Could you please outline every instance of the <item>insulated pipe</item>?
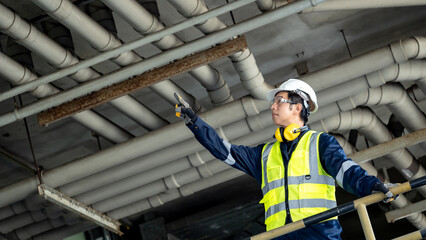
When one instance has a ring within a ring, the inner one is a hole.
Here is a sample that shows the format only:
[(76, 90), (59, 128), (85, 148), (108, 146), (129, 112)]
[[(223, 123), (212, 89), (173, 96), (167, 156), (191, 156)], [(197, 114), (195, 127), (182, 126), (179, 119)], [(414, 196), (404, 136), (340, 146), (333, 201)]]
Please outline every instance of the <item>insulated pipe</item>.
[[(101, 207), (106, 205), (100, 205)], [(269, 115), (269, 114), (268, 113), (268, 115)], [(227, 132), (227, 131), (226, 130), (226, 132)], [(167, 181), (166, 180), (166, 182), (167, 182)], [(172, 182), (173, 182), (173, 181), (172, 180)]]
[[(416, 228), (421, 229), (426, 228), (426, 219), (423, 213), (419, 212), (417, 212), (407, 217), (407, 220), (415, 226)], [(363, 169), (367, 171), (369, 175), (377, 176), (380, 181), (385, 182), (385, 181), (389, 182), (388, 179), (384, 179), (384, 176), (381, 174), (378, 175), (378, 171), (377, 170), (371, 163), (368, 162), (360, 164), (360, 165)], [(335, 136), (337, 140), (344, 150), (347, 155), (349, 155), (355, 152), (356, 152), (355, 148), (341, 136)], [(410, 204), (411, 204), (406, 197), (402, 194), (400, 194), (397, 200), (391, 201), (391, 205), (397, 208), (403, 208)]]
[[(108, 170), (104, 173), (103, 172), (75, 182), (64, 186), (63, 185), (61, 189), (66, 193), (73, 195), (83, 191), (83, 192), (88, 190), (91, 188), (88, 188), (81, 190), (81, 186), (88, 186), (94, 182), (95, 184), (96, 182), (100, 185), (93, 185), (98, 188), (103, 183), (108, 182), (108, 177), (114, 180), (118, 179), (118, 175), (127, 176), (136, 174), (135, 169), (141, 169), (146, 168), (147, 165), (141, 164), (141, 161), (133, 161), (118, 169), (114, 169)], [(147, 160), (147, 164), (149, 162), (155, 163), (155, 159), (167, 159), (157, 154), (153, 154), (151, 160), (152, 158), (152, 162)], [(271, 120), (268, 113), (265, 118), (270, 118), (267, 120)], [(180, 146), (176, 150), (170, 151), (174, 153), (180, 148)], [(340, 111), (337, 107), (335, 111)], [(127, 168), (129, 170), (124, 170)], [(318, 98), (321, 100), (321, 97)], [(316, 116), (318, 114), (312, 116)], [(173, 157), (169, 157), (170, 159)], [(101, 179), (98, 181), (96, 180)], [(140, 166), (142, 167), (136, 167)]]
[[(346, 155), (349, 155), (355, 152), (357, 152), (356, 151), (355, 147), (351, 144), (343, 137), (339, 135), (334, 135), (333, 133), (333, 135), (336, 139), (344, 151)], [(370, 162), (366, 162), (366, 163), (359, 164), (363, 169), (367, 171), (368, 174), (376, 177), (383, 182), (384, 178), (377, 170)]]
[[(177, 143), (189, 138), (193, 135), (185, 129), (186, 127), (182, 121), (177, 123), (169, 125), (158, 130), (152, 131), (142, 136), (134, 138), (130, 141), (120, 144), (114, 146), (105, 150), (45, 172), (43, 177), (44, 181), (52, 187), (57, 187), (103, 170), (126, 162), (132, 159)], [(218, 127), (238, 120), (246, 117), (255, 115), (269, 107), (268, 102), (246, 98), (230, 103), (199, 115), (204, 119), (208, 119), (208, 123), (214, 127)], [(10, 185), (4, 188), (0, 189), (0, 207), (3, 207), (10, 203), (15, 202), (24, 198), (35, 191), (37, 183), (36, 177), (28, 178)], [(169, 137), (179, 135), (179, 138)], [(213, 123), (210, 119), (214, 119)], [(140, 147), (142, 146), (150, 146), (148, 147)]]
[[(102, 52), (118, 47), (122, 45), (121, 41), (115, 37), (112, 33), (107, 31), (83, 12), (81, 10), (68, 0), (33, 0), (33, 2), (49, 14), (49, 15), (69, 28), (75, 31), (85, 38), (93, 47)], [(194, 97), (191, 96), (182, 89), (169, 80), (163, 80), (161, 86), (157, 86), (157, 84), (152, 85), (150, 88), (166, 99), (170, 103), (175, 104), (175, 98), (162, 90), (166, 89), (171, 89), (179, 94), (186, 99), (192, 106), (196, 106)], [(132, 51), (128, 51), (121, 54), (112, 60), (120, 66), (126, 66), (140, 61), (143, 59)]]
[[(168, 165), (163, 165), (153, 169), (145, 169), (145, 171), (139, 174), (120, 181), (109, 184), (106, 182), (107, 187), (97, 188), (75, 197), (78, 200), (93, 207), (98, 210), (104, 212), (117, 208), (146, 197), (146, 198), (160, 193), (200, 179), (224, 170), (229, 166), (218, 160), (212, 162), (215, 158), (206, 150), (199, 153), (195, 153), (190, 157), (177, 160)], [(262, 123), (259, 117), (255, 116), (254, 118), (242, 121), (229, 125), (225, 129), (218, 131), (222, 133), (226, 132), (227, 136), (221, 136), (225, 139), (231, 139), (236, 134), (241, 132), (235, 129), (241, 130), (245, 129), (243, 136), (232, 141), (234, 144), (250, 146), (270, 139), (275, 127), (269, 125), (271, 121), (269, 117), (269, 122)], [(26, 212), (0, 221), (0, 232), (6, 233), (34, 222), (30, 222), (32, 209), (38, 214), (44, 203), (38, 196), (34, 195), (35, 196), (25, 199), (25, 204), (31, 212)], [(49, 216), (57, 217), (61, 210), (54, 205), (43, 209), (44, 213), (49, 213)], [(201, 145), (193, 143), (200, 150), (204, 149)], [(270, 115), (269, 111), (265, 111), (260, 115)], [(61, 192), (66, 193), (66, 188), (61, 187)], [(250, 137), (245, 136), (250, 133)]]
[[(65, 49), (36, 28), (32, 25), (28, 23), (15, 13), (0, 3), (0, 31), (12, 37), (20, 44), (42, 57), (51, 65), (57, 68), (64, 68), (79, 62), (78, 58), (74, 56), (71, 52)], [(110, 103), (139, 124), (149, 130), (155, 129), (167, 125), (167, 122), (154, 113), (130, 96), (128, 95), (112, 100)], [(78, 82), (84, 82), (96, 78), (101, 75), (91, 68), (87, 68), (79, 71), (69, 76)]]
[(317, 91), (317, 92), (331, 87), (337, 83), (342, 83), (383, 68), (395, 63), (399, 63), (404, 62), (410, 59), (421, 59), (426, 57), (426, 46), (425, 48), (426, 39), (422, 37), (415, 37), (404, 40), (401, 40), (384, 47), (356, 57), (347, 60), (334, 66), (310, 74), (304, 75), (301, 79), (307, 82), (311, 87)]
[(319, 4), (316, 6), (303, 10), (302, 13), (306, 13), (326, 11), (350, 10), (357, 9), (364, 9), (381, 8), (398, 7), (417, 6), (426, 5), (426, 2), (422, 0), (401, 0), (397, 1), (379, 0), (357, 0), (356, 2), (349, 0), (329, 0), (329, 1)]
[[(196, 152), (205, 149), (193, 138), (181, 142), (167, 148), (168, 151), (161, 150), (150, 153), (127, 162), (118, 168), (111, 168), (80, 179), (61, 186), (61, 191), (72, 196), (98, 189), (102, 186), (120, 181), (125, 178), (132, 178), (137, 175), (141, 177), (137, 181), (143, 182), (146, 177), (151, 176), (152, 173), (157, 173), (153, 175), (161, 176), (162, 170), (156, 169), (168, 166), (168, 169), (180, 168), (174, 160), (178, 158), (188, 158), (190, 165), (197, 166), (203, 163), (200, 159), (201, 153)], [(268, 109), (255, 116), (253, 116), (219, 128), (217, 130), (221, 135), (225, 139), (231, 140), (249, 134), (253, 131), (257, 131), (272, 125), (271, 116)], [(143, 172), (149, 172), (144, 177)], [(172, 161), (174, 162), (169, 165)], [(131, 184), (126, 185), (130, 186)]]
[[(257, 65), (254, 57), (249, 48), (234, 54), (229, 56), (240, 77), (243, 86), (254, 98), (266, 100), (266, 96), (269, 91), (273, 89), (273, 87), (265, 82), (262, 74)], [(168, 0), (183, 16), (188, 18), (191, 17), (196, 16), (208, 11), (207, 7), (203, 0)], [(227, 26), (216, 17), (211, 19), (200, 25), (195, 26), (204, 33), (209, 34), (225, 28)]]
[[(83, 125), (94, 131), (101, 136), (116, 143), (126, 141), (133, 137), (132, 135), (117, 126), (108, 120), (90, 110), (87, 110), (71, 116), (76, 120)], [(0, 68), (0, 75), (6, 80), (10, 82), (14, 85), (19, 85), (37, 78), (37, 76), (28, 69), (7, 56), (0, 51), (0, 64), (3, 68)], [(39, 86), (30, 93), (38, 98), (43, 98), (58, 93), (60, 90), (49, 84), (45, 84)]]
[[(79, 189), (78, 188), (82, 186), (86, 186), (88, 184), (86, 183), (91, 183), (97, 180), (97, 179), (101, 179), (101, 181), (99, 181), (99, 184), (102, 184), (103, 181), (107, 181), (108, 179), (103, 178), (102, 176), (114, 176), (114, 173), (118, 171), (120, 173), (124, 173), (122, 174), (126, 176), (131, 175), (133, 174), (126, 171), (131, 171), (135, 169), (138, 169), (137, 165), (133, 164), (129, 164), (120, 168), (121, 171), (122, 168), (126, 168), (126, 166), (129, 166), (129, 170), (125, 171), (125, 172), (116, 170), (112, 171), (107, 170), (106, 172), (111, 172), (107, 174), (104, 174), (100, 173), (87, 178), (85, 182), (82, 178), (82, 180), (75, 182), (75, 184), (71, 183), (72, 184), (68, 186), (74, 185), (75, 186), (74, 191), (72, 187), (71, 188), (67, 188), (67, 185), (63, 186), (62, 185), (62, 189), (66, 192), (71, 192), (72, 195), (76, 193), (78, 193)], [(158, 157), (154, 154), (152, 159), (162, 159), (163, 157), (158, 156)], [(321, 101), (319, 102), (324, 102), (320, 99), (322, 99), (321, 94), (319, 94), (319, 98)], [(313, 117), (318, 116), (318, 112), (317, 114), (313, 115)], [(87, 191), (89, 189), (83, 189), (83, 191)], [(336, 111), (339, 111), (339, 108), (336, 108)], [(175, 150), (171, 151), (175, 153)], [(140, 162), (138, 161), (133, 161), (136, 162)], [(88, 180), (91, 179), (90, 181)]]
[(199, 23), (204, 22), (211, 18), (236, 9), (255, 1), (256, 0), (241, 0), (229, 3), (201, 15), (176, 24), (158, 32), (152, 33), (147, 36), (143, 37), (122, 45), (114, 49), (109, 50), (100, 54), (84, 60), (79, 63), (42, 77), (30, 83), (13, 88), (6, 92), (0, 94), (0, 101), (16, 96), (38, 86), (39, 85), (49, 83), (78, 71), (114, 57), (126, 51), (135, 49), (146, 44), (159, 40), (162, 38), (180, 31)]
[[(168, 148), (169, 151), (175, 154), (175, 156), (170, 156), (163, 153), (164, 151), (146, 155), (141, 159), (133, 160), (128, 163), (129, 167), (123, 166), (126, 169), (120, 169), (118, 174), (109, 169), (105, 171), (71, 183), (60, 187), (62, 191), (70, 195), (78, 194), (76, 198), (86, 203), (92, 203), (131, 189), (138, 187), (163, 177), (165, 178), (173, 173), (179, 172), (192, 167), (198, 167), (210, 160), (210, 153), (197, 143), (195, 139), (185, 141), (185, 144), (179, 144), (175, 147)], [(230, 141), (236, 139), (241, 145), (242, 140), (237, 138), (247, 138), (247, 134), (253, 134), (252, 132), (261, 130), (267, 127), (269, 137), (274, 130), (272, 124), (269, 111), (264, 111), (256, 119), (259, 124), (256, 129), (249, 125), (246, 120), (241, 121), (228, 125), (217, 130), (221, 133), (227, 133), (221, 137)], [(82, 189), (78, 189), (78, 184), (91, 185)], [(95, 180), (95, 176), (102, 179), (93, 184), (91, 180)], [(253, 141), (254, 137), (249, 137), (250, 141)], [(255, 121), (253, 116), (250, 121)], [(249, 146), (255, 142), (250, 142)], [(71, 194), (69, 190), (74, 190)], [(261, 122), (264, 115), (263, 120), (268, 120)], [(110, 176), (111, 180), (106, 177)], [(191, 153), (188, 157), (188, 153)]]
[(289, 0), (257, 0), (256, 3), (260, 11), (264, 12), (269, 11), (282, 6), (286, 4), (288, 4)]
[[(49, 101), (40, 101), (22, 108), (12, 113), (5, 114), (0, 117), (0, 127), (16, 120), (15, 114), (19, 114), (22, 118), (65, 102), (93, 91), (96, 91), (106, 86), (123, 81), (128, 77), (139, 74), (152, 68), (169, 62), (169, 61), (186, 56), (189, 53), (200, 50), (228, 39), (234, 36), (257, 28), (300, 11), (305, 8), (312, 5), (311, 0), (300, 0), (282, 8), (280, 8), (250, 19), (204, 37), (178, 47), (172, 50), (167, 51), (145, 60), (143, 62), (134, 64), (121, 70), (97, 79), (68, 91), (63, 94), (59, 94), (50, 98)], [(315, 2), (321, 2), (324, 0), (318, 0)]]
[[(178, 189), (172, 189), (165, 192), (146, 199), (141, 200), (132, 204), (107, 213), (111, 218), (119, 219), (159, 206), (184, 196), (186, 196), (202, 190), (239, 177), (245, 174), (244, 173), (235, 169), (229, 169), (211, 177), (200, 180), (183, 186)], [(57, 240), (59, 235), (65, 237), (82, 231), (79, 227), (86, 227), (85, 223), (84, 223), (73, 226), (66, 226), (48, 231), (33, 237), (36, 240)]]
[[(159, 31), (165, 28), (163, 24), (153, 15), (144, 8), (137, 2), (133, 0), (124, 0), (120, 1), (108, 0), (102, 0), (106, 5), (112, 9), (124, 19), (137, 31), (143, 35)], [(190, 74), (200, 82), (202, 86), (206, 88), (213, 104), (218, 105), (229, 102), (233, 100), (228, 86), (219, 72), (208, 64), (189, 71), (188, 73)], [(174, 35), (170, 35), (152, 43), (163, 51), (183, 44), (183, 41), (178, 38)]]
[[(350, 111), (341, 113), (315, 123), (311, 124), (311, 128), (316, 130), (328, 132), (331, 131), (342, 131), (352, 129), (357, 129), (368, 139), (373, 143), (377, 144), (394, 139), (392, 135), (383, 123), (382, 124), (370, 109), (355, 109)], [(399, 149), (384, 156), (391, 160), (396, 168), (397, 168), (406, 179), (412, 179), (424, 176), (426, 173), (425, 169), (416, 161), (413, 158), (407, 150), (403, 149)], [(426, 196), (426, 186), (419, 188), (419, 190), (423, 196)]]

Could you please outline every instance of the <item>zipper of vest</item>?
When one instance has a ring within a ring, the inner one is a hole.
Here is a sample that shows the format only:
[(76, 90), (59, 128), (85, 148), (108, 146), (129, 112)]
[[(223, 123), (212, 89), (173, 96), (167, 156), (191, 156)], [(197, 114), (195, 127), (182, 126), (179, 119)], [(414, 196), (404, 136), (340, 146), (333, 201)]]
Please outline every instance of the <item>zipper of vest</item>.
[(285, 224), (287, 224), (293, 222), (291, 218), (289, 204), (288, 198), (289, 199), (288, 181), (288, 164), (289, 163), (285, 164), (285, 197), (286, 215)]

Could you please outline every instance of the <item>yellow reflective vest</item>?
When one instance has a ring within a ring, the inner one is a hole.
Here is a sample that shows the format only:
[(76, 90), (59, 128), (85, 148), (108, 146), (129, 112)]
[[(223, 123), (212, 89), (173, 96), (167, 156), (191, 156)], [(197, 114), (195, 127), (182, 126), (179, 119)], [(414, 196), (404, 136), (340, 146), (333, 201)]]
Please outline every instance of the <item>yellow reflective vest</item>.
[[(287, 214), (290, 214), (293, 222), (327, 210), (337, 206), (335, 196), (335, 184), (334, 180), (323, 168), (319, 158), (318, 144), (320, 133), (313, 131), (308, 131), (302, 136), (293, 152), (289, 161), (288, 166), (284, 166), (282, 155), (280, 149), (280, 142), (270, 143), (266, 144), (262, 151), (262, 185), (263, 199), (259, 202), (264, 204), (265, 210), (265, 222), (267, 231), (283, 226), (286, 220)], [(331, 219), (338, 219), (336, 217)]]

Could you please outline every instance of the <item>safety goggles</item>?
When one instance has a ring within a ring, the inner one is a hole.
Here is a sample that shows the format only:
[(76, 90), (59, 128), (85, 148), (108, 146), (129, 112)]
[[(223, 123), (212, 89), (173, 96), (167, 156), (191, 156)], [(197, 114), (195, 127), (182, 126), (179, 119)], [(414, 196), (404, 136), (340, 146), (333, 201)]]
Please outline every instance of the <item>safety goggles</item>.
[(294, 104), (296, 103), (292, 101), (284, 98), (280, 96), (276, 96), (270, 103), (271, 103), (271, 107), (275, 102), (278, 106), (279, 105), (283, 103), (287, 103)]

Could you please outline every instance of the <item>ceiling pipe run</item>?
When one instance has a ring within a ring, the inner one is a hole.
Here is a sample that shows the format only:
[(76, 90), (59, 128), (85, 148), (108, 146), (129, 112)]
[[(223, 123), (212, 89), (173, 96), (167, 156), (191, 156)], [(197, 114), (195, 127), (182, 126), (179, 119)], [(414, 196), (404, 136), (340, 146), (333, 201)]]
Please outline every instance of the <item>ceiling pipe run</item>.
[[(244, 175), (242, 172), (235, 169), (229, 169), (215, 175), (211, 177), (202, 179), (199, 181), (194, 182), (183, 186), (178, 189), (169, 190), (164, 193), (159, 194), (147, 199), (144, 199), (138, 202), (134, 203), (129, 207), (125, 207), (121, 208), (116, 211), (109, 213), (109, 216), (119, 219), (159, 206), (179, 198), (184, 194), (189, 195), (202, 190), (207, 189), (218, 184), (226, 182)], [(65, 237), (82, 231), (81, 230), (79, 225), (74, 226), (64, 226), (63, 228), (53, 229), (49, 231), (33, 237), (36, 240), (56, 240), (60, 235)]]
[[(69, 28), (75, 31), (82, 36), (96, 49), (102, 52), (115, 48), (122, 45), (121, 41), (115, 37), (112, 33), (107, 31), (83, 12), (81, 10), (68, 0), (31, 0), (37, 5), (49, 14), (49, 15)], [(161, 96), (174, 106), (175, 100), (172, 93), (171, 96), (169, 91), (176, 92), (186, 99), (193, 106), (198, 106), (194, 97), (185, 92), (185, 91), (169, 80), (165, 80), (158, 84), (153, 84), (150, 88)], [(126, 66), (140, 61), (143, 59), (132, 51), (128, 51), (111, 60), (121, 66)]]
[[(140, 190), (134, 189), (126, 193), (122, 194), (102, 202), (103, 203), (95, 203), (97, 209), (106, 211), (110, 207), (117, 206), (114, 204), (128, 204), (132, 201), (136, 200), (137, 201), (140, 196), (143, 196), (149, 192), (149, 191), (154, 190), (154, 194), (159, 191), (160, 192), (165, 190), (163, 189), (170, 189), (170, 186), (178, 187), (180, 180), (177, 180), (176, 176), (185, 176), (192, 175), (188, 172), (183, 172), (169, 177), (164, 179), (164, 181), (158, 181), (154, 183), (154, 185), (143, 186), (138, 188)], [(97, 199), (98, 196), (93, 196), (89, 195), (93, 192), (87, 192), (89, 193), (81, 196), (80, 200), (89, 200), (88, 204)], [(118, 182), (116, 187), (111, 187), (114, 185), (109, 185), (109, 189), (120, 189), (120, 185), (125, 186), (131, 182), (123, 182), (119, 185)], [(110, 194), (99, 198), (107, 198), (116, 194), (112, 193), (108, 193)], [(229, 132), (236, 127), (230, 127), (229, 130), (224, 130), (219, 132)], [(263, 118), (270, 117), (268, 111), (267, 114), (264, 114), (265, 117), (260, 117)], [(139, 178), (132, 182), (138, 182)], [(269, 129), (268, 136), (272, 130)], [(164, 168), (165, 170), (170, 169), (170, 165), (169, 168)], [(191, 166), (190, 163), (185, 165)], [(99, 192), (96, 194), (104, 194)], [(127, 196), (124, 198), (120, 196)], [(95, 194), (96, 190), (92, 193)], [(202, 172), (201, 170), (196, 172)], [(209, 172), (214, 172), (212, 171), (206, 171)], [(182, 160), (188, 161), (184, 159)], [(103, 190), (105, 191), (105, 187)], [(134, 196), (133, 198), (130, 196)], [(258, 121), (253, 122), (259, 122)]]
[[(311, 124), (311, 128), (315, 130), (327, 132), (334, 131), (342, 131), (356, 129), (372, 143), (377, 144), (391, 140), (394, 138), (386, 127), (371, 110), (363, 108), (340, 113), (337, 115), (327, 118)], [(399, 149), (391, 153), (385, 155), (401, 173), (408, 180), (424, 176), (426, 173), (425, 169), (420, 165), (406, 149)], [(422, 187), (417, 190), (424, 196), (426, 196), (426, 187)]]
[(114, 57), (122, 53), (145, 45), (160, 40), (162, 38), (180, 31), (199, 23), (207, 21), (211, 18), (225, 13), (231, 11), (255, 1), (256, 0), (239, 0), (222, 6), (203, 14), (181, 22), (162, 30), (137, 39), (131, 42), (124, 44), (119, 47), (109, 50), (100, 54), (84, 60), (79, 63), (53, 73), (41, 77), (34, 81), (9, 90), (0, 94), (0, 102), (13, 97), (30, 90), (42, 84), (50, 83), (78, 71)]
[[(300, 0), (283, 8), (280, 8), (250, 19), (206, 36), (168, 51), (156, 55), (140, 63), (136, 63), (121, 70), (84, 84), (84, 86), (79, 86), (65, 92), (51, 97), (48, 102), (42, 100), (22, 108), (12, 113), (8, 113), (0, 116), (0, 127), (15, 120), (15, 115), (19, 114), (22, 118), (39, 112), (94, 91), (98, 90), (109, 85), (124, 81), (127, 77), (140, 74), (140, 73), (151, 69), (157, 66), (167, 63), (172, 60), (183, 57), (191, 53), (221, 42), (241, 33), (249, 31), (273, 22), (300, 11), (300, 10), (312, 5), (311, 0)], [(324, 0), (317, 0), (318, 3)], [(182, 94), (181, 96), (185, 98)]]
[[(264, 81), (263, 76), (256, 63), (254, 56), (248, 47), (243, 51), (233, 54), (229, 56), (236, 70), (240, 77), (243, 86), (254, 98), (267, 100), (266, 99), (267, 92), (275, 88)], [(188, 18), (199, 15), (209, 10), (203, 0), (168, 0), (184, 17)], [(202, 24), (194, 26), (205, 34), (209, 34), (228, 27), (216, 17), (210, 19)]]
[[(146, 185), (142, 182), (137, 186), (141, 186), (125, 193), (122, 188), (131, 182), (114, 183), (109, 185), (109, 189), (91, 191), (86, 194), (75, 197), (80, 201), (91, 205), (96, 209), (105, 212), (126, 205), (130, 203), (162, 193), (169, 189), (174, 189), (189, 183), (197, 181), (223, 171), (231, 167), (219, 161), (214, 161), (215, 159), (207, 150), (197, 153), (199, 163), (195, 166), (191, 166), (187, 159), (176, 160), (176, 168), (164, 166), (160, 169), (153, 169), (145, 172), (144, 175), (150, 174), (145, 177), (141, 177), (134, 179), (137, 183), (138, 180), (145, 181)], [(39, 200), (39, 196), (35, 196), (32, 200), (25, 201), (33, 205), (34, 201), (40, 203), (32, 207), (36, 211), (26, 212), (0, 221), (0, 232), (8, 233), (20, 227), (16, 232), (24, 231), (31, 236), (41, 232), (36, 232), (39, 227), (23, 228), (24, 226), (35, 223), (35, 226), (39, 224), (44, 225), (46, 221), (38, 223), (47, 218), (44, 212), (48, 212), (56, 218), (63, 212), (55, 206), (51, 206), (44, 208), (42, 213), (38, 208), (43, 207), (44, 202)], [(251, 135), (251, 139), (244, 136), (235, 140), (233, 144), (253, 145), (259, 142), (267, 141), (271, 139), (271, 132), (273, 132), (275, 127), (271, 126), (261, 131)], [(110, 190), (119, 191), (114, 194), (106, 196), (102, 191), (112, 191)], [(235, 128), (237, 124), (232, 124), (235, 126), (229, 126), (228, 132), (232, 132)], [(248, 130), (249, 133), (262, 128)], [(246, 123), (240, 122), (241, 128)], [(104, 201), (95, 202), (97, 198)], [(180, 171), (178, 165), (183, 165)], [(32, 216), (37, 214), (37, 220)], [(28, 229), (34, 229), (30, 233)], [(172, 173), (169, 169), (173, 169), (173, 175)], [(118, 197), (118, 192), (122, 193)]]
[[(152, 14), (145, 9), (137, 2), (133, 0), (113, 1), (115, 0), (102, 0), (106, 5), (112, 9), (130, 24), (131, 24), (133, 28), (141, 34), (144, 35), (159, 31), (165, 28), (163, 24)], [(209, 65), (205, 65), (187, 72), (199, 81), (202, 86), (207, 90), (211, 100), (214, 105), (220, 105), (234, 100), (230, 93), (229, 87), (218, 70)], [(152, 43), (163, 51), (179, 46), (183, 44), (183, 41), (178, 38), (174, 35), (170, 35)]]
[[(183, 141), (191, 137), (191, 133), (187, 131), (183, 122), (179, 122), (148, 133), (142, 136), (134, 138), (130, 141), (112, 147), (85, 158), (80, 159), (54, 169), (48, 170), (43, 175), (44, 181), (52, 187), (57, 187), (103, 170), (126, 162), (135, 158), (154, 151), (162, 149), (167, 146)], [(255, 100), (248, 98), (243, 99), (232, 102), (199, 115), (205, 119), (214, 119), (214, 122), (209, 122), (214, 127), (218, 127), (226, 124), (231, 123), (249, 116), (255, 115), (269, 107), (268, 103), (264, 101)], [(24, 198), (35, 191), (37, 183), (37, 178), (29, 178), (0, 189), (0, 206), (3, 207), (10, 203), (15, 202)], [(170, 136), (180, 135), (180, 138), (171, 138)], [(86, 161), (89, 157), (91, 161)], [(142, 147), (140, 146), (150, 146), (148, 147)]]
[[(321, 91), (319, 94), (320, 103), (321, 102), (323, 102), (321, 95)], [(318, 112), (317, 114), (313, 115), (313, 117), (318, 116)], [(337, 111), (339, 110), (338, 108)]]
[[(129, 196), (133, 195), (131, 194), (136, 194), (134, 199), (137, 200), (138, 196), (140, 196), (147, 192), (147, 189), (153, 189), (147, 186), (141, 186), (143, 187), (139, 187), (140, 191), (135, 191), (135, 189), (132, 190), (127, 193), (120, 195), (122, 196), (126, 196), (126, 198), (121, 197), (118, 195), (117, 197), (113, 197), (112, 200), (102, 201), (102, 204), (98, 204), (97, 207), (99, 209), (107, 209), (107, 207), (106, 207), (118, 202), (123, 202), (127, 203), (133, 201), (132, 199), (127, 196)], [(86, 194), (81, 195), (81, 200), (83, 201), (87, 200), (90, 201), (86, 203), (92, 203), (92, 201), (103, 198), (107, 198), (111, 196), (118, 194), (116, 193), (110, 193), (106, 195), (102, 196), (102, 194), (106, 194), (101, 192), (106, 190), (107, 192), (108, 188), (102, 188), (104, 189), (99, 192), (98, 191), (99, 196), (95, 196), (91, 195), (92, 193), (93, 192), (89, 192)], [(392, 89), (399, 89), (397, 88), (392, 88), (396, 85), (391, 85), (391, 88), (387, 88), (386, 87), (388, 86), (382, 86), (386, 90), (383, 92), (388, 92), (388, 94), (383, 94), (386, 96), (390, 96), (395, 94), (395, 91), (392, 91)], [(390, 103), (387, 101), (389, 101), (387, 97), (384, 97), (379, 94), (374, 94), (370, 93), (369, 95), (373, 96), (377, 96), (377, 99), (381, 99), (383, 101), (380, 103)], [(120, 186), (128, 186), (130, 182), (129, 182), (125, 180), (125, 181), (121, 183), (117, 182), (117, 187), (112, 188), (114, 189), (120, 189)], [(173, 183), (177, 182), (173, 175), (171, 175), (173, 181), (167, 180), (164, 181), (166, 182)], [(139, 183), (139, 179), (131, 179), (133, 180), (129, 180), (135, 184), (135, 181)], [(407, 102), (403, 101), (404, 105), (405, 105), (409, 106), (409, 102)], [(229, 131), (218, 131), (221, 132), (228, 132), (235, 127), (231, 127)], [(161, 185), (161, 189), (165, 189), (165, 186)], [(356, 96), (362, 96), (366, 94), (364, 94), (359, 94)], [(268, 114), (264, 115), (269, 117), (269, 113), (267, 111)], [(366, 103), (369, 101), (360, 101)], [(362, 99), (362, 97), (358, 97), (358, 99)], [(159, 181), (158, 184), (162, 184)], [(190, 162), (188, 165), (191, 166)], [(168, 186), (166, 183), (166, 188)], [(164, 178), (167, 179), (171, 179), (169, 178)], [(166, 169), (167, 172), (167, 168), (163, 168)], [(187, 175), (189, 174), (185, 174), (183, 175)], [(141, 184), (143, 185), (143, 181)], [(183, 160), (187, 161), (186, 159)], [(111, 188), (108, 189), (111, 190)], [(179, 185), (178, 183), (177, 186)], [(96, 194), (96, 189), (95, 192)]]
[[(349, 66), (352, 64), (347, 63), (345, 64), (341, 64), (344, 65), (348, 66), (349, 64)], [(321, 73), (327, 72), (325, 71), (318, 71)], [(358, 61), (359, 61), (359, 59), (355, 59)], [(325, 75), (327, 74), (322, 74)], [(315, 116), (314, 114), (313, 116)]]
[[(423, 213), (417, 212), (407, 217), (407, 220), (411, 223), (418, 229), (422, 229), (426, 228), (426, 218)], [(377, 170), (371, 163), (367, 162), (365, 163), (359, 164), (363, 169), (367, 171), (368, 174), (378, 177), (382, 182), (389, 182), (389, 180), (384, 178), (383, 174), (378, 174)], [(347, 156), (357, 151), (352, 144), (351, 144), (345, 139), (341, 136), (335, 136), (337, 140), (344, 150)], [(408, 205), (412, 204), (402, 193), (397, 200), (391, 202), (391, 205), (397, 208), (403, 208)]]
[(352, 10), (361, 9), (384, 8), (396, 7), (400, 7), (417, 6), (426, 5), (426, 2), (422, 0), (397, 0), (393, 1), (383, 0), (359, 0), (355, 2), (350, 0), (329, 0), (326, 2), (324, 2), (314, 7), (303, 10), (302, 13), (308, 13), (326, 11)]
[[(0, 31), (15, 39), (18, 43), (24, 46), (28, 49), (36, 53), (47, 61), (52, 66), (59, 68), (70, 66), (79, 62), (78, 58), (73, 55), (69, 50), (67, 50), (34, 27), (8, 8), (1, 4), (0, 5)], [(122, 112), (139, 124), (149, 130), (155, 129), (167, 125), (167, 122), (151, 111), (129, 95), (112, 100), (110, 103)], [(91, 68), (86, 68), (75, 73), (69, 76), (74, 80), (81, 83), (98, 77), (101, 75)]]
[[(133, 137), (132, 135), (101, 116), (90, 110), (86, 110), (71, 117), (76, 120), (84, 126), (92, 130), (98, 134), (115, 143), (124, 142)], [(24, 67), (7, 56), (0, 52), (0, 64), (3, 68), (0, 68), (0, 75), (6, 80), (15, 85), (19, 85), (37, 78), (36, 74), (32, 73), (29, 69)], [(45, 84), (39, 86), (30, 93), (37, 98), (43, 98), (58, 93), (60, 90), (49, 84)]]

